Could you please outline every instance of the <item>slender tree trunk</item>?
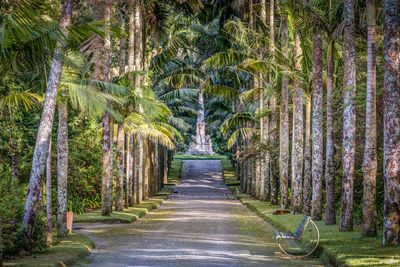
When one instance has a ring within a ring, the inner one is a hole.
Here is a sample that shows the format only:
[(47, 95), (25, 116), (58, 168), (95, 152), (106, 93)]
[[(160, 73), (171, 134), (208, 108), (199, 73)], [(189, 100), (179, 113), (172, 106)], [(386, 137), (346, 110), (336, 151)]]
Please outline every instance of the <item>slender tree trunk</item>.
[(52, 234), (53, 230), (52, 217), (52, 187), (51, 166), (51, 151), (52, 143), (50, 139), (48, 158), (47, 157), (46, 172), (46, 209), (47, 219), (46, 217), (47, 226), (46, 231), (47, 229), (46, 241), (48, 246), (52, 246)]
[[(66, 39), (62, 39), (57, 40), (56, 48), (54, 52), (55, 55), (53, 59), (48, 82), (45, 101), (43, 107), (42, 114), (36, 140), (33, 158), (32, 167), (23, 218), (21, 226), (29, 240), (31, 240), (34, 228), (35, 217), (39, 199), (42, 189), (42, 177), (43, 177), (47, 159), (53, 123), (57, 97), (64, 60), (63, 59), (67, 44)], [(65, 0), (62, 5), (62, 11), (60, 25), (61, 32), (66, 36), (68, 36), (68, 31), (67, 29), (71, 22), (71, 17), (73, 1), (71, 0)]]
[[(270, 148), (271, 152), (270, 161), (270, 198), (271, 204), (277, 204), (278, 200), (277, 183), (278, 175), (277, 165), (278, 165), (276, 148), (278, 143), (278, 136), (277, 132), (278, 116), (276, 108), (277, 104), (277, 98), (275, 92), (273, 92), (270, 101), (271, 116), (269, 129), (270, 135)], [(273, 62), (275, 59), (275, 28), (274, 23), (275, 17), (274, 12), (275, 0), (270, 0), (269, 25), (270, 26), (269, 39), (270, 44), (269, 45), (270, 55)], [(269, 82), (272, 83), (272, 77), (269, 77)]]
[(67, 123), (68, 115), (68, 111), (67, 104), (59, 101), (58, 109), (59, 115), (58, 129), (57, 146), (57, 179), (58, 183), (57, 188), (58, 203), (57, 212), (57, 237), (62, 238), (66, 236), (68, 232), (66, 223), (67, 217), (67, 191), (68, 169), (68, 127)]
[(146, 149), (145, 158), (144, 178), (143, 187), (143, 198), (146, 199), (149, 197), (149, 191), (150, 173), (150, 162), (151, 158), (150, 149), (150, 141), (148, 138), (145, 142)]
[(334, 122), (333, 113), (333, 85), (334, 61), (333, 57), (334, 47), (334, 41), (331, 35), (328, 41), (329, 41), (327, 51), (327, 88), (326, 103), (327, 101), (326, 110), (326, 153), (325, 170), (326, 192), (326, 207), (325, 222), (327, 225), (331, 225), (336, 224), (335, 197), (335, 162), (334, 160), (335, 152), (333, 136), (333, 126)]
[[(280, 203), (281, 209), (288, 209), (288, 194), (289, 172), (289, 147), (290, 143), (289, 138), (290, 131), (289, 114), (289, 79), (285, 74), (282, 79), (282, 88), (280, 108), (280, 147), (279, 160), (280, 182)], [(287, 21), (284, 13), (281, 17), (281, 32), (282, 50), (284, 54), (288, 54), (288, 34)]]
[[(120, 55), (118, 65), (119, 63), (119, 75), (120, 79), (125, 73), (126, 59), (126, 39), (124, 35), (122, 35), (119, 41), (119, 45)], [(120, 19), (119, 21), (120, 25), (120, 29), (122, 33), (125, 33), (126, 29), (125, 21), (126, 15), (126, 0), (120, 0)]]
[[(292, 152), (292, 208), (294, 214), (301, 213), (302, 209), (302, 185), (303, 163), (303, 145), (304, 141), (303, 134), (304, 136), (303, 123), (303, 91), (300, 84), (298, 80), (295, 80), (294, 84), (293, 107), (293, 129)], [(299, 33), (298, 35), (297, 30), (295, 33), (295, 70), (301, 72), (301, 66), (302, 52)]]
[(155, 141), (154, 143), (154, 147), (153, 151), (154, 155), (153, 170), (153, 180), (154, 178), (153, 186), (154, 186), (153, 190), (155, 193), (159, 192), (160, 188), (159, 187), (160, 171), (159, 156), (159, 145), (158, 141)]
[(168, 170), (169, 172), (168, 167), (168, 151), (167, 147), (164, 146), (163, 148), (164, 150), (164, 154), (163, 152), (164, 157), (163, 158), (164, 162), (163, 166), (164, 168), (163, 175), (164, 173), (163, 179), (163, 183), (164, 185), (168, 183)]
[(355, 54), (355, 40), (354, 7), (354, 0), (344, 0), (344, 73), (344, 106), (345, 106), (343, 114), (343, 144), (342, 161), (343, 171), (342, 194), (342, 201), (340, 231), (353, 231), (353, 198), (355, 158), (355, 144), (356, 122), (356, 114), (354, 100), (356, 93), (356, 77)]
[[(103, 133), (102, 140), (102, 193), (102, 205), (101, 212), (102, 216), (109, 216), (112, 211), (109, 204), (111, 200), (109, 195), (110, 187), (110, 180), (112, 179), (110, 171), (111, 167), (111, 148), (111, 120), (110, 116), (106, 113), (104, 113), (102, 121), (102, 129)], [(109, 83), (110, 75), (110, 59), (111, 45), (110, 34), (111, 4), (111, 0), (104, 0), (104, 13), (105, 33), (103, 50), (104, 54), (104, 81)], [(109, 93), (106, 89), (105, 94)]]
[(139, 172), (138, 174), (139, 166), (138, 168), (139, 163), (139, 159), (138, 155), (139, 151), (138, 142), (138, 136), (135, 136), (134, 139), (133, 146), (135, 149), (134, 153), (134, 157), (133, 162), (134, 162), (133, 173), (133, 191), (131, 203), (132, 205), (134, 204), (138, 204), (138, 196)]
[(310, 95), (306, 96), (305, 124), (305, 134), (304, 157), (304, 171), (303, 194), (303, 204), (304, 214), (311, 216), (311, 200), (312, 192), (311, 187), (312, 175), (311, 143), (311, 108), (312, 104)]
[(125, 143), (124, 136), (125, 136), (124, 131), (124, 124), (122, 123), (118, 123), (117, 140), (117, 145), (116, 166), (117, 170), (116, 183), (116, 189), (115, 210), (118, 211), (122, 211), (123, 209), (123, 198), (124, 192), (123, 188), (124, 182), (123, 184), (124, 174), (124, 147)]
[(110, 212), (114, 211), (113, 210), (113, 192), (114, 174), (113, 169), (114, 171), (114, 121), (111, 117), (110, 120), (110, 175), (108, 191), (108, 203)]
[(130, 206), (132, 197), (132, 185), (133, 163), (133, 148), (134, 146), (132, 140), (132, 135), (128, 134), (126, 138), (126, 187), (125, 204), (125, 208), (127, 208)]
[(322, 190), (323, 168), (323, 68), (322, 53), (323, 55), (322, 46), (322, 37), (321, 32), (317, 31), (313, 37), (313, 90), (312, 107), (313, 105), (312, 122), (312, 189), (313, 187), (312, 196), (312, 218), (317, 221), (322, 219)]
[(400, 140), (400, 59), (400, 4), (398, 0), (386, 0), (384, 4), (384, 66), (385, 70), (384, 85), (384, 169), (385, 188), (384, 209), (383, 240), (383, 245), (387, 246), (400, 244)]
[(366, 134), (363, 167), (363, 182), (364, 186), (363, 205), (363, 232), (364, 236), (377, 236), (376, 221), (377, 212), (376, 209), (376, 175), (377, 171), (376, 128), (376, 47), (375, 43), (376, 35), (376, 15), (375, 0), (368, 0), (367, 3), (368, 37), (368, 42), (367, 56), (368, 60), (367, 73), (367, 88), (366, 111), (366, 126), (365, 130)]

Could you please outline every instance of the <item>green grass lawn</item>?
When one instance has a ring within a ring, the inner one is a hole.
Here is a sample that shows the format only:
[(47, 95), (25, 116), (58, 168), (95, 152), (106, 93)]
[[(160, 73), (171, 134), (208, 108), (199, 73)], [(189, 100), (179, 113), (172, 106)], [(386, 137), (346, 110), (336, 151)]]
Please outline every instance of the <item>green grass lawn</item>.
[(35, 255), (26, 256), (9, 261), (3, 263), (4, 266), (36, 266), (40, 267), (49, 266), (71, 266), (84, 258), (89, 255), (91, 251), (95, 244), (87, 237), (81, 234), (71, 233), (64, 239), (61, 242), (50, 248), (43, 253)]
[[(355, 226), (354, 232), (340, 232), (337, 225), (326, 226), (324, 220), (316, 222), (321, 235), (320, 242), (320, 257), (325, 260), (328, 260), (336, 265), (345, 266), (400, 266), (400, 246), (382, 248), (382, 231), (379, 231), (378, 237), (370, 238), (366, 238), (362, 236), (362, 230), (361, 226)], [(239, 193), (238, 187), (230, 186), (236, 197), (249, 208), (281, 231), (295, 231), (299, 223), (303, 216), (302, 214), (298, 215), (287, 214), (281, 215), (272, 215), (273, 211), (281, 208), (277, 205), (272, 205), (266, 202), (257, 200), (246, 194)], [(229, 185), (235, 180), (236, 182), (235, 171), (230, 165), (230, 162), (221, 162), (224, 169), (225, 184)]]
[(220, 160), (228, 158), (226, 157), (228, 156), (220, 155), (186, 155), (180, 154), (182, 155), (174, 155), (174, 160), (211, 160)]

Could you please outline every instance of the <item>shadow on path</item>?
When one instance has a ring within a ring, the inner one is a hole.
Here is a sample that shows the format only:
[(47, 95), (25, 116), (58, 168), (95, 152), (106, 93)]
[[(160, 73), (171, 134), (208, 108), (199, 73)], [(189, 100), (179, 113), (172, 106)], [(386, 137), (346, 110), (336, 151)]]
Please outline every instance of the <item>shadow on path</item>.
[(324, 265), (317, 260), (306, 260), (296, 261), (282, 257), (274, 240), (273, 227), (265, 222), (232, 197), (228, 188), (223, 185), (221, 174), (221, 165), (219, 160), (184, 160), (185, 167), (182, 174), (183, 179), (180, 185), (175, 187), (176, 193), (159, 208), (136, 222), (128, 225), (107, 225), (101, 224), (81, 225), (79, 232), (86, 234), (95, 241), (97, 248), (89, 258), (91, 262), (89, 266), (234, 266), (320, 266)]

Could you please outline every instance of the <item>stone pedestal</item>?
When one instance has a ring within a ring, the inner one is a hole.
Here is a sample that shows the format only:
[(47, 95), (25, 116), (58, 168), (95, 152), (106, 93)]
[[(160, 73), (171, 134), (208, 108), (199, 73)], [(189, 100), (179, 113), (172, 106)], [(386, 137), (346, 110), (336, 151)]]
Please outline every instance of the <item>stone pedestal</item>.
[(216, 155), (212, 148), (212, 144), (210, 136), (205, 134), (205, 124), (203, 123), (200, 123), (196, 124), (196, 136), (192, 136), (192, 138), (196, 141), (191, 143), (190, 142), (189, 150), (185, 153), (188, 155)]

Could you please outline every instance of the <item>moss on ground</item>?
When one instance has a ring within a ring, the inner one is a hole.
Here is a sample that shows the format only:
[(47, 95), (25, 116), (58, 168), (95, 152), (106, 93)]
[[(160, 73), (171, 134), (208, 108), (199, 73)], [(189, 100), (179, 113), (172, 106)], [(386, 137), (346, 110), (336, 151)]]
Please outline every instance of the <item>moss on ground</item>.
[[(366, 238), (362, 236), (362, 230), (361, 226), (355, 226), (354, 232), (340, 232), (337, 225), (325, 225), (325, 220), (316, 222), (321, 235), (319, 250), (320, 256), (323, 260), (328, 260), (335, 265), (346, 266), (400, 266), (400, 246), (390, 247), (382, 247), (382, 231), (379, 231), (378, 237)], [(264, 219), (273, 225), (281, 231), (295, 231), (304, 214), (295, 215), (291, 214), (277, 215), (271, 214), (276, 210), (281, 208), (277, 205), (272, 205), (269, 203), (255, 199), (247, 194), (240, 194), (238, 186), (230, 186), (231, 190), (237, 198), (251, 210)], [(224, 176), (226, 185), (230, 185), (235, 178), (235, 170), (225, 162), (222, 161)]]
[(60, 242), (54, 246), (50, 248), (43, 253), (35, 255), (26, 256), (10, 261), (5, 262), (3, 266), (36, 266), (40, 267), (49, 266), (71, 266), (84, 258), (89, 255), (91, 251), (94, 247), (94, 243), (87, 237), (81, 234), (71, 233), (64, 239)]

